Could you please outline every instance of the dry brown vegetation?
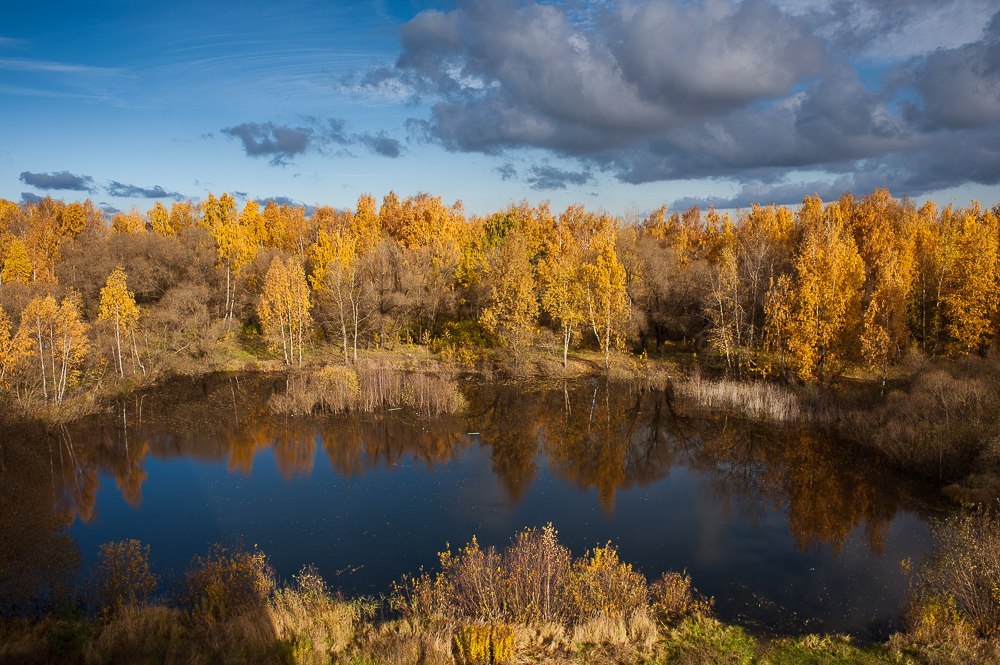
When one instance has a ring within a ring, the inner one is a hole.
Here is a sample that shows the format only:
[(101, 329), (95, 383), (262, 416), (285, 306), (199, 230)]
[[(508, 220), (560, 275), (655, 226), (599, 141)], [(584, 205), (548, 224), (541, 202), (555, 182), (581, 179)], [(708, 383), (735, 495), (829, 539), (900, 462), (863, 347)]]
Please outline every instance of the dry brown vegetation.
[(686, 575), (669, 572), (650, 585), (606, 544), (575, 560), (550, 527), (520, 531), (503, 551), (482, 547), (474, 540), (454, 553), (443, 552), (439, 571), (402, 579), (380, 614), (377, 600), (345, 600), (333, 594), (315, 570), (307, 566), (288, 584), (276, 584), (266, 556), (257, 550), (217, 546), (191, 564), (180, 608), (143, 601), (155, 580), (148, 575), (148, 550), (133, 541), (109, 544), (101, 550), (99, 579), (110, 579), (116, 604), (113, 612), (103, 611), (91, 617), (75, 612), (55, 612), (37, 620), (12, 618), (0, 620), (0, 660), (27, 663), (195, 662), (459, 664), (522, 663), (889, 663), (902, 664), (988, 662), (998, 656), (996, 594), (998, 578), (996, 518), (977, 515), (942, 524), (940, 551), (917, 575), (912, 630), (894, 636), (888, 644), (863, 647), (842, 636), (810, 636), (760, 641), (739, 628), (725, 625), (711, 617), (711, 602), (698, 596)]
[(701, 373), (696, 371), (691, 377), (674, 383), (674, 390), (678, 396), (692, 400), (704, 409), (718, 411), (732, 411), (752, 419), (780, 423), (799, 422), (803, 417), (800, 401), (794, 392), (786, 386), (758, 381), (749, 382), (726, 379), (713, 380), (702, 377)]
[(945, 363), (919, 360), (909, 377), (880, 400), (875, 396), (864, 404), (840, 409), (838, 429), (853, 439), (876, 448), (902, 466), (919, 470), (941, 479), (961, 478), (970, 472), (989, 475), (1000, 472), (995, 450), (996, 433), (1000, 420), (1000, 368), (996, 354), (982, 358), (969, 358), (959, 362)]
[(460, 390), (456, 373), (445, 368), (403, 369), (384, 361), (376, 360), (362, 360), (354, 367), (330, 365), (318, 370), (309, 369), (292, 373), (287, 378), (285, 392), (270, 396), (269, 405), (274, 413), (288, 415), (338, 414), (348, 412), (372, 412), (406, 407), (423, 416), (434, 416), (459, 413), (465, 408), (465, 399)]

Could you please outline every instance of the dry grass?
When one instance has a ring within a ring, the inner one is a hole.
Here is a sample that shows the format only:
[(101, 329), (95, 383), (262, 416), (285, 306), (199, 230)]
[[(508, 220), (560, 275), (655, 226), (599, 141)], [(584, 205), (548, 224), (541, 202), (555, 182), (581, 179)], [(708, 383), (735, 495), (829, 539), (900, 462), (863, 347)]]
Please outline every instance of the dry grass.
[(387, 362), (378, 360), (364, 360), (354, 368), (332, 365), (318, 370), (306, 370), (288, 375), (285, 392), (272, 395), (269, 401), (271, 411), (278, 414), (302, 416), (320, 413), (371, 412), (395, 408), (409, 408), (424, 416), (435, 416), (458, 413), (465, 409), (466, 402), (454, 373), (443, 369), (401, 369)]
[(138, 654), (155, 654), (161, 656), (164, 662), (183, 662), (188, 659), (188, 634), (182, 619), (182, 612), (176, 608), (144, 605), (122, 605), (112, 618), (100, 627), (96, 637), (85, 645), (83, 652), (85, 663), (98, 663), (126, 662)]
[(802, 415), (799, 399), (790, 389), (776, 384), (757, 381), (747, 382), (728, 380), (705, 380), (697, 370), (689, 379), (675, 383), (675, 392), (679, 396), (693, 400), (700, 406), (710, 410), (731, 411), (756, 420), (783, 423), (798, 421)]
[(322, 577), (311, 567), (306, 567), (296, 576), (294, 586), (279, 589), (273, 594), (268, 609), (275, 636), (278, 642), (288, 645), (290, 659), (296, 663), (324, 663), (345, 650), (354, 638), (359, 620), (359, 609), (357, 604), (336, 599), (330, 593)]

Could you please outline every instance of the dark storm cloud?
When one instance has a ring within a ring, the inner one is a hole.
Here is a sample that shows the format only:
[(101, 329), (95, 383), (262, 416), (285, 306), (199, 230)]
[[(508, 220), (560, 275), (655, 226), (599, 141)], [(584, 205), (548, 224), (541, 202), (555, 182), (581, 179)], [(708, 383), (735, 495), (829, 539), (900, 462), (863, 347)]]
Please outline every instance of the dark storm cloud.
[(111, 181), (107, 186), (105, 192), (111, 196), (125, 198), (168, 199), (179, 201), (186, 199), (183, 195), (177, 192), (168, 191), (161, 186), (157, 185), (150, 187), (143, 187), (135, 185), (121, 183), (117, 181)]
[[(467, 0), (452, 11), (423, 11), (401, 29), (402, 52), (394, 65), (368, 71), (357, 80), (374, 95), (412, 96), (427, 104), (428, 115), (407, 122), (411, 135), (436, 142), (448, 150), (502, 155), (512, 150), (539, 149), (579, 163), (576, 179), (559, 176), (552, 165), (532, 168), (525, 181), (539, 189), (583, 183), (598, 170), (630, 183), (703, 177), (726, 179), (741, 189), (739, 194), (721, 202), (738, 204), (752, 197), (796, 201), (811, 190), (821, 194), (884, 184), (904, 195), (971, 182), (1000, 183), (1000, 22), (986, 0), (847, 0), (830, 2), (774, 0), (621, 3), (617, 5), (550, 5), (512, 0)], [(829, 173), (823, 180), (790, 185), (787, 175), (798, 170)], [(961, 25), (970, 31), (967, 43), (958, 42)]]
[(74, 174), (67, 171), (44, 173), (36, 173), (25, 171), (20, 173), (20, 182), (44, 190), (62, 190), (94, 192), (94, 182), (92, 177)]
[(34, 203), (38, 203), (42, 201), (42, 197), (30, 192), (21, 192), (21, 202), (29, 204)]
[(314, 132), (311, 128), (276, 125), (272, 122), (261, 123), (247, 122), (242, 124), (221, 129), (221, 132), (240, 141), (247, 155), (253, 157), (269, 157), (272, 165), (285, 165), (292, 158), (304, 152), (309, 148)]
[(549, 165), (536, 165), (531, 168), (528, 176), (525, 180), (535, 191), (564, 189), (569, 185), (583, 185), (593, 178), (589, 172), (580, 172), (565, 170)]
[[(822, 41), (807, 32), (805, 24), (784, 15), (761, 0), (749, 0), (736, 6), (721, 2), (675, 6), (659, 2), (601, 16), (600, 29), (587, 29), (573, 23), (565, 12), (555, 7), (500, 1), (466, 3), (452, 12), (427, 11), (417, 15), (402, 31), (403, 51), (395, 70), (413, 89), (442, 99), (432, 109), (430, 129), (441, 142), (454, 149), (487, 152), (527, 145), (580, 154), (616, 147), (683, 124), (688, 118), (720, 114), (754, 100), (784, 95), (798, 80), (820, 72), (827, 62)], [(373, 72), (369, 76), (384, 82), (387, 73)]]
[(1000, 11), (993, 18), (981, 41), (953, 49), (936, 51), (927, 57), (926, 61), (916, 74), (916, 88), (924, 103), (925, 120), (934, 128), (964, 128), (994, 125), (1000, 122)]

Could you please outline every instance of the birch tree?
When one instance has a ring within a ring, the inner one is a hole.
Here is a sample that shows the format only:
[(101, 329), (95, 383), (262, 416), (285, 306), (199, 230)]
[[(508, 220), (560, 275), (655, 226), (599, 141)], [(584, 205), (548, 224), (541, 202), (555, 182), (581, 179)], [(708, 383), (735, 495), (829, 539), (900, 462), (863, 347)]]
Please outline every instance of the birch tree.
[(286, 264), (281, 258), (275, 257), (265, 277), (262, 292), (256, 309), (266, 337), (273, 348), (281, 348), (286, 365), (302, 364), (304, 336), (313, 323), (310, 311), (312, 307), (307, 280), (301, 265), (293, 258)]
[(140, 312), (139, 308), (135, 302), (134, 293), (127, 288), (127, 275), (121, 267), (117, 267), (109, 276), (105, 286), (101, 289), (100, 296), (99, 320), (108, 322), (114, 326), (115, 336), (115, 359), (119, 376), (123, 378), (124, 374), (122, 342), (124, 337), (126, 345), (131, 341), (136, 360), (142, 366), (138, 359), (135, 338)]

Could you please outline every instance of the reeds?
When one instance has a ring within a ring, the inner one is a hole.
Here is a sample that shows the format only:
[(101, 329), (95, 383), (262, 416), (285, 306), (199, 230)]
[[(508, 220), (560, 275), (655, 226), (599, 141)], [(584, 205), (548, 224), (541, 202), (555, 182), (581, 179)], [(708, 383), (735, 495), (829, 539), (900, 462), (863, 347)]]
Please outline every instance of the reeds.
[(799, 420), (802, 414), (798, 397), (789, 388), (775, 384), (758, 381), (745, 382), (725, 379), (719, 380), (704, 379), (697, 370), (691, 377), (674, 384), (676, 395), (694, 400), (701, 407), (711, 410), (731, 411), (753, 419), (779, 423), (787, 423)]
[(354, 368), (333, 365), (317, 370), (307, 370), (288, 375), (285, 392), (272, 395), (269, 401), (269, 408), (276, 414), (303, 416), (323, 413), (336, 414), (351, 412), (372, 413), (387, 409), (408, 408), (423, 416), (433, 417), (461, 412), (467, 404), (453, 372), (439, 370), (401, 369), (381, 361), (363, 361)]

